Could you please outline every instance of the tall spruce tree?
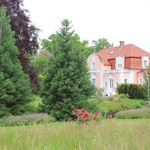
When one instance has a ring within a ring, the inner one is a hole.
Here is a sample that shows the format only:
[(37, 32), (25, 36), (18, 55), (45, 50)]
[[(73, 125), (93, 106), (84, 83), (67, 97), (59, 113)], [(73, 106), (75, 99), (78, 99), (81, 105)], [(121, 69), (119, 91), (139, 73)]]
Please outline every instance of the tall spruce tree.
[(0, 56), (0, 117), (10, 114), (16, 115), (20, 114), (25, 111), (24, 110), (25, 105), (29, 103), (31, 100), (31, 87), (29, 77), (28, 75), (24, 74), (21, 64), (18, 58), (19, 51), (15, 45), (14, 34), (15, 33), (11, 30), (10, 19), (9, 17), (6, 17), (6, 10), (3, 6), (1, 9), (0, 7)]
[(72, 31), (70, 31), (72, 27), (70, 22), (66, 19), (65, 19), (61, 22), (62, 26), (62, 27), (54, 34), (50, 37), (51, 41), (50, 45), (53, 56), (50, 58), (49, 67), (42, 86), (41, 95), (43, 99), (43, 103), (42, 108), (46, 113), (50, 114), (58, 120), (65, 120), (73, 117), (72, 110), (75, 108), (79, 108), (86, 107), (87, 101), (88, 96), (92, 95), (94, 93), (95, 89), (93, 85), (92, 85), (90, 81), (85, 57), (83, 55), (82, 50), (80, 46), (81, 44), (79, 36)]

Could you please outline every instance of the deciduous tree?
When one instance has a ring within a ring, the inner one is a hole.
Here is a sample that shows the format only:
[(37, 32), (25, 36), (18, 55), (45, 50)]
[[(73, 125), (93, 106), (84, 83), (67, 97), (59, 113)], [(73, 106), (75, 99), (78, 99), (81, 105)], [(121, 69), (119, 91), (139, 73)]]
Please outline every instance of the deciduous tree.
[(36, 86), (38, 86), (38, 80), (37, 73), (35, 69), (29, 65), (29, 60), (27, 56), (27, 54), (32, 54), (37, 52), (38, 48), (37, 36), (39, 31), (31, 22), (29, 16), (27, 16), (28, 11), (24, 8), (23, 1), (24, 0), (0, 0), (0, 7), (3, 6), (5, 6), (7, 15), (9, 15), (11, 20), (10, 22), (11, 24), (11, 29), (15, 32), (15, 36), (14, 37), (16, 41), (16, 43), (15, 43), (18, 48), (20, 53), (19, 52), (18, 58), (20, 59), (23, 69), (24, 72), (29, 75), (30, 79), (31, 82), (33, 87)]
[(93, 46), (92, 45), (93, 51), (97, 52), (101, 50), (107, 46), (113, 46), (113, 44), (109, 43), (107, 39), (103, 38), (101, 39), (96, 40), (98, 41), (93, 40), (92, 42)]

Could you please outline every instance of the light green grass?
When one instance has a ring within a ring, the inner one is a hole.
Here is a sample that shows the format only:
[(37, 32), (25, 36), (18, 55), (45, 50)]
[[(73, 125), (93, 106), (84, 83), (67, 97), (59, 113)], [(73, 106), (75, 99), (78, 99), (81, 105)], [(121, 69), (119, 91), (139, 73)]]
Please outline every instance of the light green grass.
[(150, 139), (150, 120), (146, 119), (132, 120), (120, 120), (112, 119), (110, 120), (104, 120), (100, 123), (78, 124), (76, 122), (54, 123), (47, 124), (43, 125), (37, 125), (17, 127), (0, 127), (0, 150), (149, 150), (150, 146), (149, 137)]

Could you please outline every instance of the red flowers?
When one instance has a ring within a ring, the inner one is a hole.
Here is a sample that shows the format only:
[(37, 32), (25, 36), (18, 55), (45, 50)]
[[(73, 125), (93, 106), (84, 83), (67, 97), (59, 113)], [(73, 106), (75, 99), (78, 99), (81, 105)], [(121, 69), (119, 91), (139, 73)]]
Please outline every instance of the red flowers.
[(84, 108), (80, 109), (74, 108), (73, 112), (76, 114), (78, 121), (84, 121), (97, 120), (97, 121), (103, 118), (102, 117), (102, 116), (100, 112), (90, 113), (87, 112)]
[(99, 112), (95, 112), (94, 115), (97, 116), (101, 113)]
[(74, 113), (78, 111), (78, 109), (76, 108), (74, 108)]

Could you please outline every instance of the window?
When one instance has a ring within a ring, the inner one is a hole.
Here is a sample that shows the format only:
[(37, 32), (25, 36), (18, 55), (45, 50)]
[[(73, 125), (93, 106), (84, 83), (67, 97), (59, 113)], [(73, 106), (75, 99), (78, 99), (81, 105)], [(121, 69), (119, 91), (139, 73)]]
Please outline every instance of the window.
[(147, 60), (144, 60), (144, 67), (145, 69), (148, 65)]
[(108, 87), (107, 86), (107, 82), (105, 80), (104, 82), (104, 88)]
[(128, 83), (128, 79), (124, 79), (124, 83)]
[(113, 79), (109, 79), (110, 84), (110, 88), (113, 88)]
[(116, 81), (116, 88), (119, 84), (118, 81)]
[(118, 69), (121, 69), (122, 67), (122, 63), (119, 63), (118, 65)]
[(139, 82), (139, 84), (142, 84), (142, 79), (140, 77)]
[(143, 68), (147, 68), (149, 64), (149, 56), (142, 56), (142, 66)]
[(114, 50), (109, 53), (111, 54), (115, 53), (114, 52)]
[(91, 79), (93, 85), (96, 85), (96, 79), (94, 78)]
[(96, 69), (96, 67), (95, 62), (92, 62), (92, 69)]

